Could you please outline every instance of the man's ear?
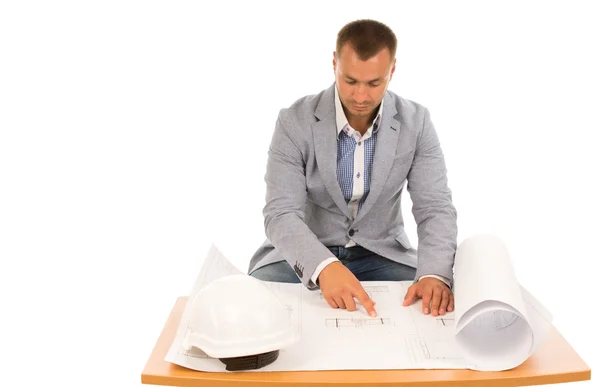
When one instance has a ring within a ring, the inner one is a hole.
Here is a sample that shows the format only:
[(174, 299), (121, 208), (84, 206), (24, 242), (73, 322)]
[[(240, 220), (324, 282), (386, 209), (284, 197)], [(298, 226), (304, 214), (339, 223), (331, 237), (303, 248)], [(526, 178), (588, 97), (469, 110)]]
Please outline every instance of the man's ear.
[(390, 73), (390, 82), (392, 78), (395, 71), (396, 64), (396, 60), (395, 57), (393, 63)]
[(336, 59), (336, 53), (334, 50), (333, 55), (333, 59), (332, 61), (334, 73), (336, 72), (336, 64), (337, 66)]

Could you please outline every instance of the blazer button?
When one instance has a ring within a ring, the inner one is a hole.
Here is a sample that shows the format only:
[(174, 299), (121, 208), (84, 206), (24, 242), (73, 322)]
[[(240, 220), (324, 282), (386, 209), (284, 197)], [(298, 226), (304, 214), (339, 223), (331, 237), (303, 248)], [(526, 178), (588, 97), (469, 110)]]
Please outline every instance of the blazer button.
[(354, 229), (350, 229), (349, 232), (349, 236), (353, 237), (351, 236), (353, 236), (355, 232)]

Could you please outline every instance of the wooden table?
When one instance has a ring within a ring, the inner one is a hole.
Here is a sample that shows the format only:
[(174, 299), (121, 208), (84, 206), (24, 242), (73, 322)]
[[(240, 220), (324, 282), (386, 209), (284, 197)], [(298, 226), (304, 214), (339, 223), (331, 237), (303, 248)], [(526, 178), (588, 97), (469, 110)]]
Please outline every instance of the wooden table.
[(494, 387), (503, 386), (523, 386), (591, 380), (591, 370), (556, 329), (552, 326), (549, 336), (537, 353), (520, 366), (512, 370), (500, 372), (480, 372), (468, 370), (421, 370), (325, 371), (281, 372), (242, 372), (212, 373), (191, 370), (165, 361), (164, 359), (175, 336), (187, 297), (181, 297), (177, 300), (141, 375), (142, 384), (174, 386), (196, 386), (227, 387), (244, 386), (253, 387), (276, 386), (295, 387), (318, 386), (334, 387), (343, 386), (357, 386), (362, 385), (371, 387), (384, 386), (476, 386)]

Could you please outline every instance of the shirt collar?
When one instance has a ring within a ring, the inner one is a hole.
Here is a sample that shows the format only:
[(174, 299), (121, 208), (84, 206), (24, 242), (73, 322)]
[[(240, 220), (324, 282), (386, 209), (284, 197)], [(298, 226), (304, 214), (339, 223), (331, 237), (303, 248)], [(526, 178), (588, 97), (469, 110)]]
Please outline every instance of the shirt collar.
[[(348, 121), (343, 109), (339, 96), (339, 95), (336, 83), (335, 88), (335, 107), (336, 121), (337, 135), (348, 125)], [(368, 130), (368, 132), (376, 132), (379, 126), (381, 118), (383, 106), (383, 98), (380, 104), (378, 112), (376, 116)], [(373, 130), (374, 125), (375, 129)]]

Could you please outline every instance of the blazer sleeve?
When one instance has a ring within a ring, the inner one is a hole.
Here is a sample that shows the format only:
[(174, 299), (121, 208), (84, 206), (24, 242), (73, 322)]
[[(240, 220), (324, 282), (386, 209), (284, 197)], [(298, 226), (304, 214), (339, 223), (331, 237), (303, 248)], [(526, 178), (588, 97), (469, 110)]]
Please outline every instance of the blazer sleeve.
[(311, 290), (318, 287), (310, 278), (320, 263), (332, 256), (330, 250), (321, 243), (305, 222), (305, 210), (307, 195), (304, 158), (299, 146), (298, 131), (295, 120), (288, 117), (287, 110), (283, 108), (279, 114), (269, 149), (265, 179), (266, 185), (266, 203), (263, 210), (265, 231), (267, 237), (278, 252), (292, 267), (304, 285)]
[(423, 124), (421, 130), (418, 134), (414, 160), (408, 175), (407, 189), (413, 202), (412, 211), (417, 227), (418, 240), (416, 278), (426, 275), (438, 275), (446, 278), (453, 284), (453, 272), (454, 258), (457, 246), (457, 215), (456, 210), (452, 202), (451, 191), (448, 186), (446, 165), (440, 143), (428, 110), (424, 108)]

